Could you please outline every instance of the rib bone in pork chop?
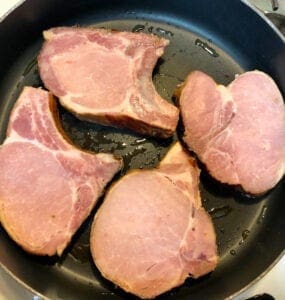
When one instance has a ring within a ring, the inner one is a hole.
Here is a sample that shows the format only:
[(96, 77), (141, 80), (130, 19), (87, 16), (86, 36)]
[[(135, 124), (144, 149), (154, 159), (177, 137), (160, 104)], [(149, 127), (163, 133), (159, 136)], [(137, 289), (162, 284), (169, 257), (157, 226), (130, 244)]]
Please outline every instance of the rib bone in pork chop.
[(182, 87), (180, 98), (180, 105), (182, 118), (185, 130), (184, 135), (184, 140), (187, 144), (198, 156), (205, 165), (213, 177), (222, 182), (233, 185), (239, 185), (247, 192), (254, 194), (261, 194), (274, 187), (283, 176), (285, 168), (285, 108), (282, 96), (272, 78), (260, 71), (251, 71), (238, 76), (228, 87), (217, 85), (211, 77), (199, 71), (195, 71), (188, 76)]
[(91, 251), (96, 265), (104, 277), (110, 280), (125, 290), (143, 298), (153, 298), (158, 295), (182, 284), (189, 275), (197, 278), (215, 269), (218, 260), (214, 228), (210, 218), (201, 205), (199, 190), (199, 171), (193, 158), (184, 152), (180, 144), (176, 143), (170, 150), (157, 169), (132, 171), (112, 186), (108, 192), (102, 205), (96, 215), (92, 226), (91, 237)]
[(89, 214), (106, 185), (121, 166), (121, 161), (108, 154), (93, 154), (81, 151), (73, 146), (66, 140), (58, 119), (55, 100), (47, 91), (26, 86), (15, 105), (10, 117), (6, 140), (0, 149), (0, 162), (1, 166), (0, 179), (0, 221), (9, 234), (22, 248), (31, 253), (41, 255), (48, 255), (61, 254), (69, 242), (72, 236)]
[(152, 80), (152, 72), (158, 58), (163, 54), (165, 46), (168, 45), (168, 40), (149, 34), (113, 31), (104, 29), (65, 27), (54, 28), (44, 32), (45, 42), (38, 59), (40, 74), (45, 86), (60, 99), (61, 104), (80, 118), (106, 125), (128, 128), (140, 133), (164, 138), (170, 136), (174, 133), (178, 119), (178, 109), (159, 96), (154, 87)]

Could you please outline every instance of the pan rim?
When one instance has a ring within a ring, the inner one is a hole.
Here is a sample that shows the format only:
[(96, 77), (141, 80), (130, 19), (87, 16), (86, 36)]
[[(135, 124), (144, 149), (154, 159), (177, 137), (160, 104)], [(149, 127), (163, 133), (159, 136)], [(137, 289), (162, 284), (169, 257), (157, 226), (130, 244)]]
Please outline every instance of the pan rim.
[(33, 296), (37, 296), (40, 297), (45, 300), (51, 300), (51, 299), (37, 291), (33, 288), (20, 279), (10, 270), (0, 261), (0, 266), (2, 270), (4, 270), (8, 276), (10, 276), (12, 280), (13, 280), (23, 288), (27, 290), (28, 292), (33, 293)]
[[(274, 268), (277, 264), (285, 255), (285, 248), (262, 273), (245, 286), (238, 291), (226, 298), (227, 299), (233, 299), (250, 288), (259, 281)], [(20, 279), (0, 261), (0, 268), (21, 286), (27, 290), (35, 295), (47, 300), (52, 299), (40, 293)], [(269, 27), (273, 30), (275, 34), (277, 34), (281, 41), (285, 44), (285, 36), (281, 34), (277, 27), (259, 10), (252, 4), (245, 0), (240, 0), (243, 4), (247, 6), (255, 12), (261, 18), (266, 22)], [(0, 24), (13, 12), (28, 0), (18, 0), (18, 2), (11, 7), (5, 14), (0, 17)]]
[[(277, 264), (284, 256), (285, 258), (285, 248), (280, 254), (263, 272), (257, 277), (241, 289), (233, 294), (224, 299), (229, 300), (233, 299), (241, 294), (250, 288), (259, 281), (267, 275)], [(16, 281), (21, 287), (34, 294), (33, 296), (38, 296), (45, 300), (50, 300), (52, 299), (48, 297), (37, 291), (33, 288), (20, 279), (10, 270), (0, 261), (0, 266), (2, 270), (4, 270), (8, 276), (10, 276), (12, 280)]]
[(7, 11), (1, 16), (0, 17), (0, 23), (2, 23), (6, 18), (7, 17), (20, 6), (25, 2), (27, 1), (25, 0), (17, 0), (19, 1), (15, 4)]
[(284, 256), (285, 258), (285, 248), (274, 261), (262, 272), (259, 276), (254, 279), (248, 284), (241, 289), (235, 293), (226, 298), (226, 300), (228, 300), (233, 299), (241, 294), (250, 288), (267, 275), (277, 264)]
[(263, 19), (278, 36), (283, 42), (285, 45), (285, 37), (279, 30), (271, 20), (260, 10), (255, 6), (247, 1), (248, 0), (240, 0), (243, 4), (247, 6)]

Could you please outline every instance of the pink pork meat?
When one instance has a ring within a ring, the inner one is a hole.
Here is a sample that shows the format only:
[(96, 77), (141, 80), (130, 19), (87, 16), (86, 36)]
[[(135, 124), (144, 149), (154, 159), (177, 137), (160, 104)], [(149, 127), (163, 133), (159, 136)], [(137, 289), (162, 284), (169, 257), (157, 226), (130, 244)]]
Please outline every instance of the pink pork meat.
[(92, 227), (91, 236), (91, 251), (96, 265), (104, 277), (110, 280), (121, 288), (142, 298), (153, 298), (171, 289), (180, 285), (190, 276), (197, 278), (214, 270), (218, 261), (215, 232), (210, 218), (201, 205), (201, 200), (199, 190), (199, 170), (194, 159), (187, 154), (177, 141), (162, 161), (157, 169), (132, 171), (114, 184), (108, 192), (102, 205), (96, 214)]
[(273, 188), (284, 175), (285, 165), (285, 107), (281, 93), (271, 77), (261, 71), (250, 71), (238, 76), (228, 87), (217, 85), (211, 77), (199, 71), (195, 71), (190, 74), (180, 89), (180, 97), (179, 101), (184, 129), (184, 140), (190, 149), (194, 151), (205, 165), (212, 176), (223, 183), (241, 186), (244, 191), (253, 194), (261, 194)]
[(106, 185), (121, 167), (121, 161), (109, 154), (94, 154), (79, 150), (67, 141), (59, 122), (54, 98), (46, 91), (29, 87), (25, 87), (14, 107), (10, 116), (6, 139), (0, 149), (0, 161), (1, 165), (0, 180), (0, 221), (12, 239), (28, 252), (39, 255), (60, 255), (71, 240), (72, 236), (89, 214)]
[(105, 125), (127, 128), (143, 134), (165, 138), (173, 135), (178, 121), (178, 109), (158, 95), (152, 81), (152, 73), (157, 60), (163, 53), (165, 47), (169, 42), (165, 39), (153, 35), (141, 33), (121, 32), (102, 29), (70, 27), (60, 27), (44, 31), (45, 42), (38, 59), (40, 74), (45, 86), (60, 99), (60, 103), (67, 109), (74, 113), (78, 118), (99, 123)]

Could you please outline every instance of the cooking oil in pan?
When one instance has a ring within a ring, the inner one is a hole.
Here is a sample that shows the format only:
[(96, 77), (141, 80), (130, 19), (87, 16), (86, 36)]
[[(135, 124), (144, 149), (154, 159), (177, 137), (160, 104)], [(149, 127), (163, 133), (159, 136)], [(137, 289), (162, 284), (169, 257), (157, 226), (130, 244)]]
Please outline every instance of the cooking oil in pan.
[(200, 39), (196, 39), (195, 41), (195, 45), (200, 47), (209, 54), (214, 57), (219, 57), (219, 55), (216, 51), (215, 49), (210, 46), (209, 45), (208, 43), (203, 41)]
[(140, 32), (144, 30), (145, 28), (145, 26), (140, 24), (136, 25), (132, 30), (132, 32)]
[(96, 153), (104, 152), (107, 153), (112, 153), (118, 157), (122, 157), (124, 164), (123, 168), (120, 173), (121, 176), (126, 173), (129, 169), (150, 168), (155, 167), (166, 153), (169, 147), (175, 138), (170, 138), (165, 140), (161, 140), (152, 138), (146, 138), (128, 131), (94, 124), (86, 122), (80, 122), (71, 114), (66, 111), (62, 108), (60, 108), (60, 114), (64, 130), (65, 130), (72, 141), (80, 147)]
[(242, 234), (242, 238), (239, 242), (239, 245), (242, 245), (248, 237), (250, 233), (250, 230), (247, 230), (247, 229), (243, 231)]
[(157, 29), (156, 27), (156, 31), (159, 35), (163, 35), (172, 37), (174, 34), (174, 33), (168, 30), (166, 30), (162, 28), (158, 27)]
[(81, 263), (85, 263), (89, 261), (90, 257), (89, 252), (90, 247), (89, 243), (87, 244), (79, 243), (81, 244), (76, 244), (68, 254), (69, 256), (77, 262)]
[(24, 71), (22, 75), (25, 77), (27, 75), (35, 68), (37, 68), (37, 57), (35, 57), (27, 66)]
[(135, 25), (132, 29), (132, 32), (140, 32), (144, 31), (149, 33), (156, 34), (160, 36), (168, 37), (172, 37), (174, 34), (172, 31), (164, 29), (160, 27), (148, 26), (148, 23), (145, 24), (147, 25), (139, 24)]
[(267, 210), (267, 206), (264, 205), (261, 210), (261, 212), (258, 218), (257, 223), (260, 224), (261, 224), (264, 219), (266, 215)]
[(232, 208), (231, 207), (226, 205), (226, 206), (219, 207), (213, 208), (212, 208), (207, 212), (211, 215), (212, 219), (216, 219), (224, 217), (228, 215), (229, 215), (232, 210)]

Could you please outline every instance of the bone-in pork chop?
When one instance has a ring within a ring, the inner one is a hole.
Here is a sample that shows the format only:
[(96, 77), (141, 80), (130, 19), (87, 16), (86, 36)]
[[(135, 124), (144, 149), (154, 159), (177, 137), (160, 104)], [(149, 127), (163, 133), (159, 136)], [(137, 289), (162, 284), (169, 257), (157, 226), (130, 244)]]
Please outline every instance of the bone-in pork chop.
[(174, 133), (178, 119), (178, 109), (158, 95), (152, 81), (152, 72), (158, 58), (163, 54), (165, 46), (169, 44), (167, 40), (150, 34), (113, 31), (109, 30), (90, 28), (61, 27), (51, 29), (44, 32), (45, 42), (38, 59), (40, 74), (45, 86), (60, 99), (61, 104), (81, 119), (92, 121), (105, 125), (127, 128), (143, 134), (165, 138), (170, 136)]
[(41, 255), (60, 255), (70, 241), (72, 236), (89, 214), (106, 185), (121, 167), (121, 161), (108, 154), (94, 154), (82, 151), (76, 148), (68, 142), (59, 124), (55, 101), (49, 93), (43, 90), (30, 87), (25, 87), (14, 107), (10, 116), (6, 139), (0, 149), (0, 221), (8, 233), (22, 248), (31, 253)]
[(214, 270), (217, 264), (217, 252), (215, 232), (210, 218), (201, 205), (199, 189), (199, 176), (200, 172), (193, 158), (188, 155), (177, 141), (162, 161), (157, 169), (132, 171), (114, 184), (108, 192), (102, 205), (96, 215), (92, 226), (91, 237), (91, 251), (96, 265), (104, 277), (110, 280), (125, 290), (142, 298), (152, 298), (182, 284), (189, 275), (196, 278)]
[(184, 135), (184, 140), (206, 166), (212, 176), (221, 182), (233, 185), (240, 185), (246, 192), (254, 194), (262, 194), (275, 186), (284, 174), (285, 166), (285, 108), (282, 96), (274, 81), (265, 73), (258, 71), (250, 71), (238, 76), (228, 87), (217, 85), (211, 77), (199, 71), (195, 71), (188, 76), (182, 87), (179, 103), (180, 103), (181, 115), (185, 130)]

